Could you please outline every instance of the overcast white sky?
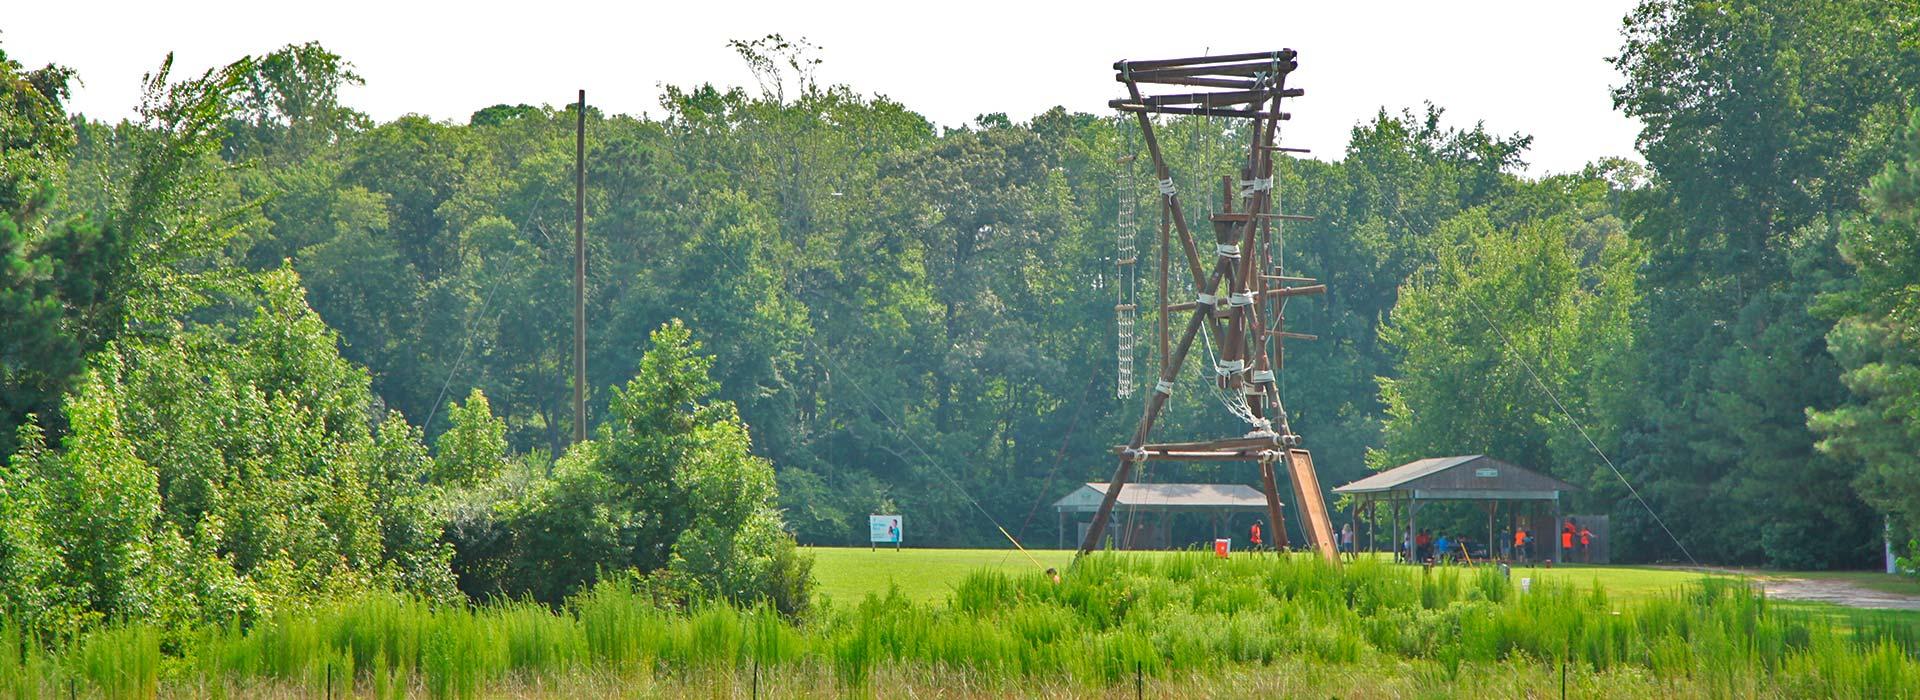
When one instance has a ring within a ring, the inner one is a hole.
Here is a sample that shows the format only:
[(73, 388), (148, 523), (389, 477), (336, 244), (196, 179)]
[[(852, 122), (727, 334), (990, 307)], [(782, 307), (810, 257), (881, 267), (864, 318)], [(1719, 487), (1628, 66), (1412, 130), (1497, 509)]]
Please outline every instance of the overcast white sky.
[(1633, 0), (1454, 2), (1053, 3), (972, 0), (952, 3), (747, 1), (647, 3), (313, 0), (297, 2), (210, 0), (159, 2), (0, 0), (0, 46), (29, 67), (54, 62), (77, 68), (82, 80), (70, 108), (102, 120), (131, 115), (140, 78), (172, 50), (179, 70), (199, 70), (290, 43), (317, 40), (354, 63), (368, 83), (345, 94), (347, 103), (383, 121), (409, 112), (463, 122), (474, 110), (497, 103), (562, 104), (584, 87), (592, 103), (610, 112), (656, 112), (661, 84), (752, 85), (751, 76), (724, 42), (775, 33), (806, 37), (824, 48), (820, 79), (890, 96), (942, 125), (957, 125), (986, 112), (1005, 112), (1021, 120), (1058, 103), (1074, 111), (1106, 112), (1105, 101), (1120, 95), (1109, 65), (1112, 61), (1291, 48), (1299, 50), (1301, 68), (1288, 83), (1308, 91), (1291, 105), (1286, 141), (1337, 158), (1352, 126), (1380, 109), (1440, 104), (1454, 126), (1483, 121), (1492, 131), (1533, 134), (1532, 174), (1569, 171), (1603, 156), (1631, 156), (1638, 123), (1611, 110), (1609, 89), (1619, 77), (1603, 59), (1617, 51), (1622, 20)]

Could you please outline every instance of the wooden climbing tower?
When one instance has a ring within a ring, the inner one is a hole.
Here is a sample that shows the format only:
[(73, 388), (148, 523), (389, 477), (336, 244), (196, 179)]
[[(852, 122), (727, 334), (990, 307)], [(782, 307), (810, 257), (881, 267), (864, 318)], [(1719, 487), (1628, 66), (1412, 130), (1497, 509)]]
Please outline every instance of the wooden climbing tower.
[[(1111, 107), (1135, 116), (1156, 176), (1162, 210), (1158, 261), (1158, 374), (1129, 443), (1113, 447), (1119, 462), (1079, 551), (1084, 555), (1100, 543), (1117, 498), (1139, 464), (1150, 460), (1251, 462), (1258, 465), (1274, 534), (1284, 538), (1284, 519), (1277, 489), (1276, 467), (1285, 469), (1309, 545), (1330, 561), (1339, 561), (1333, 533), (1311, 457), (1292, 430), (1274, 379), (1284, 360), (1284, 340), (1312, 338), (1285, 330), (1285, 302), (1290, 297), (1322, 293), (1326, 288), (1311, 279), (1287, 275), (1272, 252), (1286, 221), (1306, 219), (1275, 211), (1274, 161), (1284, 153), (1300, 151), (1278, 145), (1278, 123), (1289, 118), (1281, 101), (1304, 93), (1285, 84), (1297, 64), (1294, 50), (1161, 60), (1120, 61), (1113, 65), (1129, 96), (1109, 102)], [(1210, 214), (1211, 237), (1202, 244), (1189, 229), (1182, 200), (1155, 131), (1154, 114), (1245, 119), (1248, 142), (1238, 178), (1222, 178), (1222, 210)], [(1163, 414), (1196, 338), (1212, 347), (1211, 367), (1203, 368), (1206, 390), (1249, 427), (1245, 435), (1188, 442), (1148, 442), (1157, 419)], [(1173, 239), (1193, 281), (1193, 298), (1176, 301), (1168, 297)], [(1184, 314), (1187, 319), (1176, 344), (1170, 336), (1169, 318)]]

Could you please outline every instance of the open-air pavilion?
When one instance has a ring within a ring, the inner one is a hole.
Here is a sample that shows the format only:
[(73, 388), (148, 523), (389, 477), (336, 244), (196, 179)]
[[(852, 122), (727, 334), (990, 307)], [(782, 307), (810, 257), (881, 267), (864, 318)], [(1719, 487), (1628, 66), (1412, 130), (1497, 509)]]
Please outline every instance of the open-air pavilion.
[[(1500, 541), (1496, 538), (1496, 520), (1503, 503), (1509, 504), (1506, 509), (1508, 533), (1516, 526), (1529, 526), (1535, 534), (1536, 547), (1547, 547), (1556, 563), (1560, 560), (1560, 549), (1557, 545), (1562, 496), (1576, 489), (1566, 482), (1482, 454), (1422, 459), (1386, 470), (1333, 489), (1335, 493), (1355, 497), (1354, 518), (1361, 512), (1374, 513), (1372, 506), (1385, 502), (1390, 512), (1389, 548), (1399, 555), (1401, 538), (1407, 533), (1419, 532), (1418, 513), (1424, 505), (1442, 501), (1477, 501), (1487, 513), (1487, 540), (1489, 552), (1499, 552)], [(1377, 552), (1375, 523), (1371, 517), (1366, 525), (1364, 545)]]
[[(1234, 515), (1253, 514), (1255, 518), (1265, 518), (1268, 505), (1263, 494), (1253, 487), (1236, 484), (1171, 483), (1131, 483), (1123, 486), (1116, 499), (1115, 516), (1122, 525), (1113, 544), (1120, 549), (1171, 549), (1172, 519), (1179, 514), (1195, 514), (1208, 518), (1215, 538), (1234, 531)], [(1078, 516), (1097, 512), (1108, 487), (1107, 483), (1086, 483), (1054, 503), (1058, 518), (1058, 546), (1065, 548), (1065, 526), (1070, 518), (1078, 522), (1076, 541), (1084, 538), (1087, 523), (1079, 521)]]

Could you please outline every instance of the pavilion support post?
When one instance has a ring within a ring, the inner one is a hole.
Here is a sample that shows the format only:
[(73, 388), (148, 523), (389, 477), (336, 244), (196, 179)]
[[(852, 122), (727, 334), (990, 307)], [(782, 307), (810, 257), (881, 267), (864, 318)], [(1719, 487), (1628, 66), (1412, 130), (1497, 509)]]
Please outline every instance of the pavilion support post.
[(1367, 508), (1366, 512), (1368, 517), (1366, 518), (1367, 526), (1367, 551), (1371, 554), (1377, 551), (1377, 543), (1375, 529), (1377, 518), (1377, 512), (1373, 507), (1374, 499), (1366, 498)]
[(1397, 499), (1390, 499), (1388, 503), (1392, 528), (1390, 539), (1390, 546), (1395, 555), (1391, 559), (1397, 562), (1401, 561), (1402, 537), (1400, 526), (1400, 508)]
[(1556, 490), (1552, 504), (1552, 510), (1553, 516), (1551, 524), (1548, 529), (1551, 544), (1554, 552), (1552, 561), (1557, 565), (1562, 563), (1562, 550), (1560, 536), (1560, 531), (1562, 516), (1559, 495)]
[(1495, 512), (1498, 505), (1498, 501), (1488, 501), (1487, 506), (1487, 520), (1488, 534), (1487, 541), (1488, 545), (1486, 558), (1490, 560), (1496, 558), (1498, 549), (1495, 537)]
[(1410, 496), (1408, 503), (1408, 528), (1409, 538), (1411, 542), (1410, 561), (1417, 563), (1421, 562), (1417, 539), (1419, 532), (1417, 524), (1417, 511), (1420, 505), (1418, 499)]

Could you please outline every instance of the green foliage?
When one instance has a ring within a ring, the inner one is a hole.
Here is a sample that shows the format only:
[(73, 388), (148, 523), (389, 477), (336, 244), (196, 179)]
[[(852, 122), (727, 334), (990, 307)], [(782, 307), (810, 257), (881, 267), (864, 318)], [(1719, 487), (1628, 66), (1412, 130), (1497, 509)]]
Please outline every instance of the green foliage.
[[(1894, 542), (1908, 542), (1920, 529), (1920, 461), (1912, 447), (1920, 442), (1920, 329), (1920, 287), (1915, 286), (1920, 277), (1920, 111), (1915, 111), (1894, 148), (1894, 158), (1863, 190), (1864, 210), (1839, 225), (1839, 250), (1855, 274), (1853, 285), (1821, 297), (1815, 311), (1835, 322), (1827, 337), (1828, 348), (1842, 369), (1841, 379), (1850, 392), (1850, 400), (1829, 410), (1809, 410), (1809, 425), (1823, 437), (1818, 446), (1824, 452), (1866, 466), (1855, 482), (1864, 500), (1891, 516)], [(1905, 548), (1908, 556), (1918, 554), (1910, 544)]]
[(510, 456), (509, 446), (506, 440), (506, 423), (494, 416), (486, 396), (477, 387), (469, 395), (464, 405), (449, 403), (446, 410), (450, 428), (435, 441), (434, 479), (437, 483), (453, 485), (468, 485), (496, 479), (503, 473)]
[[(70, 427), (55, 450), (30, 429), (5, 502), (22, 516), (8, 537), (20, 557), (6, 560), (40, 583), (35, 598), (7, 600), (9, 609), (75, 610), (82, 618), (45, 620), (45, 630), (63, 633), (92, 619), (146, 619), (171, 630), (228, 620), (248, 620), (314, 595), (382, 584), (442, 597), (453, 589), (424, 477), (432, 470), (418, 432), (394, 416), (376, 434), (367, 426), (372, 402), (364, 372), (338, 358), (334, 336), (306, 306), (296, 276), (282, 272), (265, 275), (255, 315), (235, 324), (199, 326), (162, 341), (121, 340), (109, 346), (62, 408)], [(58, 552), (58, 563), (45, 561), (47, 550)]]
[[(1381, 334), (1381, 340), (1399, 353), (1398, 373), (1380, 379), (1381, 395), (1387, 405), (1383, 447), (1369, 453), (1369, 465), (1380, 470), (1428, 456), (1483, 453), (1541, 469), (1572, 481), (1606, 485), (1615, 480), (1539, 386), (1541, 382), (1601, 441), (1616, 433), (1605, 403), (1627, 381), (1634, 344), (1630, 313), (1638, 299), (1633, 274), (1642, 259), (1614, 223), (1599, 236), (1584, 236), (1564, 218), (1519, 224), (1514, 230), (1499, 230), (1484, 212), (1473, 211), (1447, 221), (1436, 236), (1459, 243), (1440, 249), (1437, 268), (1411, 277)], [(1576, 246), (1589, 239), (1598, 250), (1582, 251)]]
[(30, 72), (0, 49), (0, 211), (15, 227), (24, 227), (49, 203), (75, 139), (63, 105), (74, 76), (72, 69), (51, 65)]
[[(1642, 399), (1622, 437), (1623, 468), (1696, 556), (1717, 561), (1824, 567), (1865, 564), (1877, 549), (1879, 521), (1849, 486), (1860, 466), (1816, 450), (1805, 412), (1831, 410), (1845, 398), (1840, 369), (1823, 341), (1833, 323), (1807, 313), (1813, 299), (1847, 284), (1830, 225), (1857, 207), (1859, 190), (1886, 159), (1889, 140), (1920, 84), (1920, 44), (1915, 44), (1913, 3), (1839, 0), (1816, 2), (1647, 0), (1628, 17), (1617, 65), (1625, 81), (1614, 93), (1617, 107), (1643, 122), (1639, 148), (1658, 177), (1633, 199), (1635, 237), (1645, 242), (1650, 259), (1642, 274), (1645, 364), (1631, 393)], [(1660, 528), (1624, 505), (1616, 518), (1617, 544), (1650, 557), (1678, 556)]]
[(655, 331), (634, 379), (613, 394), (611, 419), (601, 428), (597, 440), (577, 446), (558, 462), (552, 479), (535, 487), (521, 503), (513, 504), (508, 526), (516, 540), (509, 570), (510, 590), (553, 604), (595, 582), (603, 573), (628, 570), (663, 574), (686, 584), (699, 596), (745, 603), (767, 600), (789, 615), (803, 610), (810, 597), (808, 562), (799, 558), (773, 504), (776, 497), (772, 465), (750, 452), (750, 439), (731, 402), (710, 400), (718, 385), (707, 374), (714, 360), (701, 354), (687, 327), (675, 320)]

